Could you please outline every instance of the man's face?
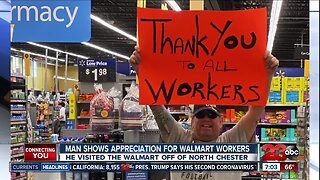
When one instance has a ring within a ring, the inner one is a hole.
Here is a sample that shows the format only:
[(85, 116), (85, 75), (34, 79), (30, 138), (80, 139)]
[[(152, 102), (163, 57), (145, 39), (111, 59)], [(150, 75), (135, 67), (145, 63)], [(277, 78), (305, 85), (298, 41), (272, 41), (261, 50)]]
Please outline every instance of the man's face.
[(221, 129), (223, 124), (223, 117), (221, 116), (214, 115), (208, 111), (200, 113), (200, 116), (194, 116), (192, 120), (192, 127), (195, 139), (206, 142), (211, 141), (217, 139), (220, 134)]

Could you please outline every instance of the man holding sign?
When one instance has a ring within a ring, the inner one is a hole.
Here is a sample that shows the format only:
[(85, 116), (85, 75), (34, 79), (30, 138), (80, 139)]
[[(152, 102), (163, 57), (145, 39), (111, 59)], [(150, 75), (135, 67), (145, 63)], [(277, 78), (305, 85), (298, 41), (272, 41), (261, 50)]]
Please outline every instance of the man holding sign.
[[(129, 61), (139, 76), (140, 98), (140, 104), (148, 104), (152, 110), (159, 128), (162, 140), (168, 143), (254, 143), (257, 124), (264, 110), (267, 100), (271, 82), (274, 73), (279, 64), (278, 60), (266, 50), (266, 8), (241, 11), (185, 11), (179, 12), (142, 9), (138, 9), (139, 45), (132, 54)], [(214, 104), (226, 105), (251, 105), (248, 111), (232, 129), (221, 134), (223, 123), (223, 117), (217, 108), (209, 106), (204, 106), (195, 110), (192, 119), (192, 130), (184, 130), (178, 122), (172, 117), (162, 104)], [(177, 180), (198, 179), (241, 179), (241, 172), (171, 172), (171, 179)]]

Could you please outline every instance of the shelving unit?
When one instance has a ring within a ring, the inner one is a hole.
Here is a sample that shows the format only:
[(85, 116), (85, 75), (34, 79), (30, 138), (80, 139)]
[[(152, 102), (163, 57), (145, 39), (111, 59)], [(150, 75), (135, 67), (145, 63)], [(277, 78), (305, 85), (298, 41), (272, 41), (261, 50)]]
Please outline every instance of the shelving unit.
[(26, 79), (24, 76), (12, 75), (11, 78), (11, 104), (10, 102), (11, 110), (10, 116), (11, 126), (11, 161), (23, 161), (24, 159), (24, 155), (23, 151), (24, 145), (27, 141), (27, 135), (28, 131), (27, 124), (27, 110), (28, 104), (26, 99), (27, 89), (26, 83)]

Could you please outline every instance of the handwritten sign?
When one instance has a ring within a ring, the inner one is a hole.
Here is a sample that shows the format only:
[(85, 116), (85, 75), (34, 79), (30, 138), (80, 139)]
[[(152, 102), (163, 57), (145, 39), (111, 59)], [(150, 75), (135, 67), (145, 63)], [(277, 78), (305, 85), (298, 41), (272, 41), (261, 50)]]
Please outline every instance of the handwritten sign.
[(228, 11), (165, 11), (154, 9), (138, 8), (138, 28), (139, 44), (141, 51), (141, 64), (139, 67), (140, 104), (209, 104), (232, 105), (264, 105), (267, 100), (267, 86), (266, 69), (264, 56), (266, 52), (267, 22), (267, 12), (266, 8), (250, 10)]

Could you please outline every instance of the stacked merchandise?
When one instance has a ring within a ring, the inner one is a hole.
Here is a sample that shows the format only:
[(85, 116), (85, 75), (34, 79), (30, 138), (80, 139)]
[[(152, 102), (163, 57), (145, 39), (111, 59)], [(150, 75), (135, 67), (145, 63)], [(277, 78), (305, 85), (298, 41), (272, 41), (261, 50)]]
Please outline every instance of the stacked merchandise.
[(146, 107), (144, 106), (139, 105), (139, 90), (138, 86), (133, 83), (132, 83), (127, 95), (124, 98), (121, 102), (120, 108), (119, 113), (120, 111), (120, 125), (123, 130), (143, 130), (143, 127), (146, 120)]
[(90, 118), (91, 116), (90, 122), (92, 131), (103, 132), (109, 131), (114, 129), (114, 120), (116, 115), (114, 112), (114, 99), (109, 95), (111, 94), (104, 91), (101, 84), (96, 84), (94, 88), (95, 88), (96, 94), (93, 98), (90, 104)]
[[(25, 77), (21, 76), (17, 77), (18, 76), (11, 76), (11, 113), (10, 117), (11, 125), (10, 129), (11, 131), (11, 162), (24, 162), (24, 145), (27, 141), (27, 134), (28, 130), (27, 125), (27, 107), (26, 92)], [(27, 173), (23, 172), (14, 172), (16, 173), (11, 173), (11, 177), (14, 179), (25, 178)]]

